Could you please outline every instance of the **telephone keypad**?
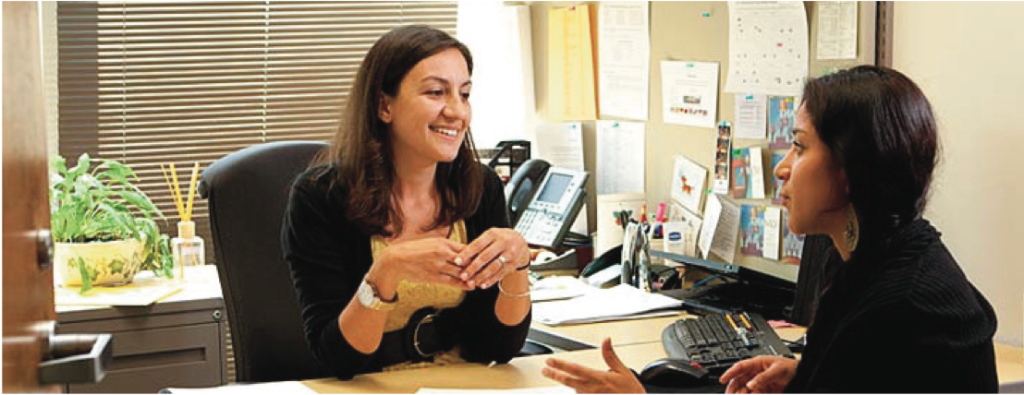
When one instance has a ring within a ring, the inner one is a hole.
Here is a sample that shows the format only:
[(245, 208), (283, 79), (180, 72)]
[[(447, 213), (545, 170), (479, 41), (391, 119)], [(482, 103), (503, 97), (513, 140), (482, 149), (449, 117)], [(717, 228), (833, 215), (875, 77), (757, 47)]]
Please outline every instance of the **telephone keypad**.
[(521, 233), (526, 241), (530, 244), (534, 245), (549, 246), (553, 244), (558, 232), (561, 227), (561, 216), (554, 214), (548, 214), (542, 211), (529, 209), (523, 213), (516, 226), (516, 230)]

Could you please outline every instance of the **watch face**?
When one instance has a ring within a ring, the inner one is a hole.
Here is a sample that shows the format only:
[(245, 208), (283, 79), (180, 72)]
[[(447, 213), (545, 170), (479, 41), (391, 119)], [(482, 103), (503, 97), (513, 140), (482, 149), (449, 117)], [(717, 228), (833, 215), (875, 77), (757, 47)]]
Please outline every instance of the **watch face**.
[(372, 287), (364, 280), (357, 290), (357, 298), (362, 306), (372, 310), (383, 311), (391, 310), (395, 307), (393, 303), (385, 303), (378, 297)]
[(357, 291), (357, 298), (362, 306), (372, 309), (376, 309), (376, 304), (380, 302), (375, 298), (372, 290), (366, 282), (362, 282), (359, 287)]

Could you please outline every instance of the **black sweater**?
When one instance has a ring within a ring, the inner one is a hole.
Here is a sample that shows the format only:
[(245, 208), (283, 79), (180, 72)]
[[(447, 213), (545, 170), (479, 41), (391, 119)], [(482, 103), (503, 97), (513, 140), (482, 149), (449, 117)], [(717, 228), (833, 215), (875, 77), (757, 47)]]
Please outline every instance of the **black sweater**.
[(857, 393), (892, 392), (960, 393), (995, 392), (998, 386), (992, 338), (998, 324), (993, 309), (983, 296), (967, 279), (940, 239), (940, 235), (927, 221), (919, 219), (897, 230), (883, 241), (856, 251), (850, 261), (844, 263), (833, 249), (830, 266), (835, 268), (822, 295), (815, 318), (808, 330), (807, 344), (793, 379), (786, 388), (786, 392), (853, 392)]
[[(292, 189), (282, 228), (282, 245), (285, 258), (289, 264), (302, 314), (307, 342), (319, 363), (340, 379), (347, 380), (358, 374), (379, 371), (384, 367), (413, 359), (404, 343), (409, 343), (411, 328), (385, 333), (380, 346), (373, 354), (367, 355), (355, 350), (344, 337), (338, 327), (338, 317), (354, 295), (362, 279), (372, 265), (371, 235), (363, 233), (346, 218), (347, 193), (340, 186), (330, 187), (330, 181), (335, 175), (335, 169), (321, 166), (306, 171), (298, 177)], [(500, 322), (494, 311), (498, 293), (497, 286), (486, 289), (469, 291), (459, 306), (446, 310), (435, 318), (440, 344), (459, 345), (461, 357), (470, 362), (507, 362), (520, 350), (525, 340), (531, 319), (529, 314), (519, 325), (509, 327)], [(469, 241), (473, 239), (491, 227), (509, 227), (502, 183), (494, 172), (484, 165), (484, 188), (477, 211), (464, 220)]]

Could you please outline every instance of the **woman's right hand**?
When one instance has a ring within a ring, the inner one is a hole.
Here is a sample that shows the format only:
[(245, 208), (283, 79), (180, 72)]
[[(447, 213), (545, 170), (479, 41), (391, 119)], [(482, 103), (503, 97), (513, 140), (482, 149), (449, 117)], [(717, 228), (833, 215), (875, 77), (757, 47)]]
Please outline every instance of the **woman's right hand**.
[(395, 242), (384, 249), (367, 274), (367, 280), (374, 283), (384, 300), (391, 300), (397, 291), (397, 287), (401, 279), (427, 283), (437, 283), (467, 290), (471, 290), (463, 281), (458, 278), (462, 268), (452, 262), (464, 246), (460, 243), (454, 242), (446, 238), (437, 237)]
[(772, 356), (759, 356), (754, 358), (738, 362), (720, 377), (720, 383), (727, 384), (726, 393), (781, 393), (785, 387), (792, 379), (795, 374), (798, 361), (784, 357)]

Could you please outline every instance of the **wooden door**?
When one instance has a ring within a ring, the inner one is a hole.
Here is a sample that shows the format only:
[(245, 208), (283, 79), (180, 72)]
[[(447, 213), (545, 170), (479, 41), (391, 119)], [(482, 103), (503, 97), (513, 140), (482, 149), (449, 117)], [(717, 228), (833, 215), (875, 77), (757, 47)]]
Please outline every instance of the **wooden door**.
[(3, 2), (3, 17), (3, 245), (3, 392), (56, 392), (60, 389), (57, 385), (41, 386), (38, 382), (38, 366), (43, 355), (42, 342), (34, 328), (55, 321), (53, 283), (53, 274), (49, 264), (39, 265), (48, 252), (37, 241), (40, 234), (49, 237), (49, 224), (46, 140), (45, 136), (39, 39), (38, 2)]

